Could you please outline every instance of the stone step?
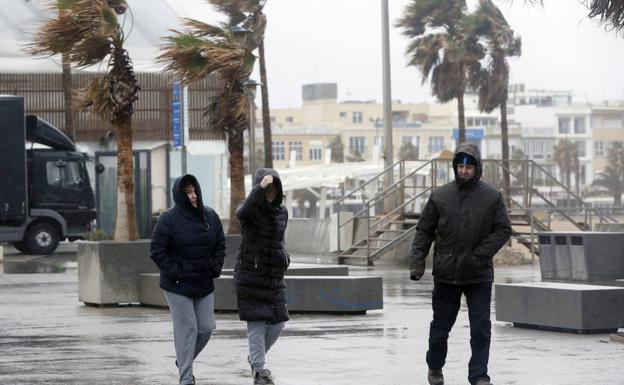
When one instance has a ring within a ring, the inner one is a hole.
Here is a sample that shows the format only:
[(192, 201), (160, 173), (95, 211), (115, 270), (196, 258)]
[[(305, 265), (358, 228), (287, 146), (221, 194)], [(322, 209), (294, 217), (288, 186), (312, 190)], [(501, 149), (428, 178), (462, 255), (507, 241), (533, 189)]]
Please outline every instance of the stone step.
[[(382, 277), (319, 276), (285, 276), (287, 291), (287, 301), (290, 312), (352, 314), (364, 314), (369, 310), (383, 309)], [(149, 306), (168, 307), (162, 290), (159, 286), (159, 274), (140, 274), (140, 303)], [(237, 306), (233, 276), (222, 276), (214, 280), (215, 286), (215, 311), (237, 311)]]

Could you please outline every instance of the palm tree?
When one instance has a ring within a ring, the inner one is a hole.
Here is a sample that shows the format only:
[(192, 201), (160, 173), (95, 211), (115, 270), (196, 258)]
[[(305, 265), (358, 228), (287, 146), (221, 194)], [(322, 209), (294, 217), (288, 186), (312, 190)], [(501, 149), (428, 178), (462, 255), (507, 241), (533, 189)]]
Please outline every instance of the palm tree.
[(335, 136), (329, 143), (327, 147), (331, 152), (331, 163), (344, 163), (344, 143), (343, 143), (340, 135)]
[(622, 201), (621, 197), (624, 190), (624, 179), (621, 172), (615, 168), (610, 165), (605, 168), (605, 170), (597, 174), (597, 178), (594, 179), (592, 185), (596, 186), (600, 186), (605, 188), (613, 195), (614, 199), (614, 206), (618, 207), (622, 207)]
[(422, 75), (423, 84), (431, 77), (432, 93), (443, 103), (454, 99), (458, 100), (458, 112), (459, 142), (465, 142), (464, 93), (468, 87), (476, 87), (476, 83), (481, 68), (480, 61), (484, 56), (484, 50), (479, 41), (478, 36), (474, 34), (474, 18), (466, 13), (467, 9), (465, 0), (415, 0), (406, 7), (403, 16), (395, 25), (404, 29), (403, 34), (412, 40), (407, 49), (407, 53), (410, 57), (409, 64), (418, 68)]
[(487, 44), (488, 60), (488, 67), (483, 70), (479, 90), (479, 107), (481, 111), (490, 112), (499, 106), (501, 117), (501, 137), (503, 168), (503, 184), (508, 206), (510, 202), (509, 147), (507, 112), (507, 106), (509, 75), (509, 65), (507, 61), (507, 57), (519, 56), (521, 52), (521, 41), (519, 37), (515, 37), (513, 32), (499, 9), (489, 0), (481, 0), (476, 15), (479, 33), (483, 35)]
[(415, 146), (410, 142), (406, 142), (401, 145), (401, 146), (399, 150), (399, 159), (405, 160), (409, 161), (418, 160), (418, 148)]
[(250, 15), (247, 22), (244, 26), (252, 31), (252, 38), (254, 45), (258, 47), (259, 68), (261, 85), (262, 116), (264, 147), (264, 167), (273, 168), (272, 143), (272, 138), (268, 90), (268, 84), (264, 43), (264, 35), (266, 23), (266, 15), (262, 12), (267, 0), (208, 0), (220, 10), (230, 17), (229, 24), (233, 26), (242, 23), (246, 18), (246, 13)]
[(212, 98), (206, 109), (210, 128), (216, 132), (227, 135), (230, 169), (230, 202), (228, 234), (240, 234), (240, 225), (235, 214), (237, 206), (245, 197), (244, 174), (244, 132), (248, 125), (249, 101), (245, 86), (254, 65), (255, 58), (245, 42), (246, 38), (242, 38), (229, 26), (222, 27), (203, 23), (192, 19), (184, 19), (185, 30), (181, 31), (174, 30), (172, 35), (165, 38), (166, 42), (158, 59), (167, 64), (165, 70), (177, 77), (185, 84), (189, 85), (210, 76), (218, 78), (220, 86), (217, 95)]
[(553, 157), (559, 168), (560, 176), (561, 180), (564, 180), (565, 185), (569, 190), (571, 187), (571, 174), (574, 173), (576, 182), (577, 196), (579, 191), (580, 171), (579, 151), (576, 143), (566, 139), (558, 142), (553, 148)]
[(34, 40), (29, 48), (29, 52), (36, 55), (65, 55), (71, 63), (79, 67), (85, 67), (101, 63), (107, 58), (106, 64), (107, 72), (98, 76), (81, 92), (79, 106), (89, 110), (101, 119), (111, 123), (118, 139), (118, 171), (117, 188), (118, 198), (117, 215), (114, 240), (134, 240), (138, 238), (135, 205), (131, 121), (134, 103), (138, 98), (139, 86), (134, 72), (132, 63), (124, 46), (125, 36), (118, 17), (126, 13), (128, 6), (125, 0), (58, 0), (51, 5), (57, 12), (57, 17), (43, 23), (35, 35)]

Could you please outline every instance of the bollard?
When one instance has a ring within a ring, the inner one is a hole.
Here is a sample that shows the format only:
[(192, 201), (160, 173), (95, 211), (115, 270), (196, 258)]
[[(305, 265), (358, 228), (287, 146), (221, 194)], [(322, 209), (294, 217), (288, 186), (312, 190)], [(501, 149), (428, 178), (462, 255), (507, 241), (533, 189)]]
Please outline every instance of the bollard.
[(3, 248), (4, 248), (1, 244), (0, 246), (0, 262), (3, 261), (4, 256), (3, 252)]

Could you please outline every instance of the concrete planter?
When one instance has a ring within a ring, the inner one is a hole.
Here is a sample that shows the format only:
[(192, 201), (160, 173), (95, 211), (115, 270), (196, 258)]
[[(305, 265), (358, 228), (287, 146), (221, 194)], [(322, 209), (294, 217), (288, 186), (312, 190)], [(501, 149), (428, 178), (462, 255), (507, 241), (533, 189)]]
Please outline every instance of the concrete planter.
[(139, 302), (139, 273), (157, 273), (158, 269), (149, 256), (150, 240), (139, 240), (126, 242), (111, 241), (81, 242), (78, 246), (78, 278), (79, 300), (88, 305), (113, 305), (121, 303), (128, 303)]

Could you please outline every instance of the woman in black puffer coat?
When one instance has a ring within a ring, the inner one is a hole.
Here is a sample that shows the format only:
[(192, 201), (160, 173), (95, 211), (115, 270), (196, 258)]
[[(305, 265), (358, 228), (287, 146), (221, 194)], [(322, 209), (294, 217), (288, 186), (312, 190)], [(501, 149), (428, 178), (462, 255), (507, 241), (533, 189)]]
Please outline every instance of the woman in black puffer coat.
[(173, 188), (173, 198), (176, 205), (165, 212), (159, 217), (153, 232), (151, 242), (151, 257), (160, 269), (160, 286), (164, 291), (172, 315), (176, 356), (176, 364), (179, 368), (180, 384), (195, 384), (192, 365), (195, 358), (207, 344), (216, 325), (214, 315), (214, 286), (213, 279), (219, 277), (224, 262), (225, 250), (225, 239), (220, 219), (214, 210), (203, 205), (199, 183), (193, 175), (188, 174), (176, 179)]
[(284, 233), (287, 225), (288, 215), (286, 208), (282, 206), (283, 194), (282, 184), (277, 172), (269, 167), (257, 170), (254, 179), (254, 186), (249, 195), (238, 208), (236, 214), (241, 224), (243, 237), (239, 250), (234, 276), (240, 320), (247, 321), (249, 348), (249, 359), (255, 384), (273, 384), (270, 371), (264, 368), (265, 354), (276, 341), (289, 318), (287, 308), (284, 275), (290, 263), (290, 259), (284, 248)]

